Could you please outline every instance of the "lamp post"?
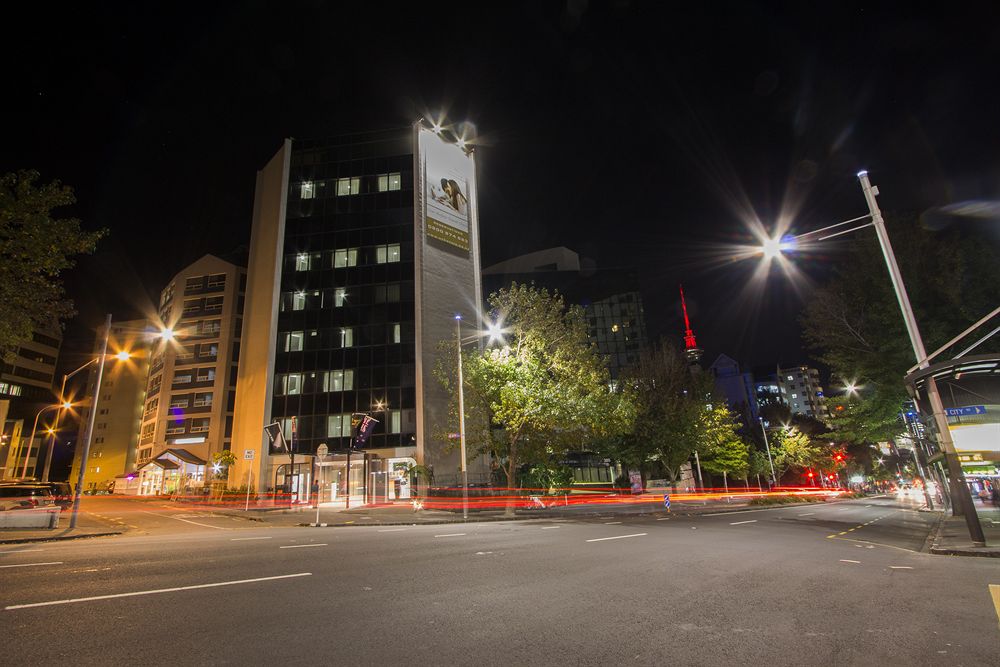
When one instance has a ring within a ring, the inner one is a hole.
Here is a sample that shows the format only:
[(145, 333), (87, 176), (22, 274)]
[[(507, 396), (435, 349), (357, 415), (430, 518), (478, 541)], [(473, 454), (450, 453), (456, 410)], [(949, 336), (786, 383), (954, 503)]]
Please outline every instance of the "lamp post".
[[(797, 238), (816, 235), (836, 227), (868, 218), (871, 222), (847, 229), (819, 236), (819, 241), (870, 226), (874, 227), (917, 362), (920, 368), (929, 367), (929, 360), (887, 232), (876, 198), (879, 193), (877, 187), (871, 185), (867, 171), (860, 171), (857, 175), (869, 209), (868, 215), (833, 225), (801, 235)], [(926, 383), (928, 399), (948, 468), (952, 490), (965, 517), (970, 536), (975, 545), (985, 545), (985, 539), (952, 439), (935, 378), (929, 375)], [(786, 244), (781, 240), (771, 240), (765, 243), (763, 254), (773, 256), (785, 248)]]
[[(47, 406), (43, 407), (36, 415), (27, 448), (25, 451), (25, 459), (21, 475), (22, 479), (27, 477), (27, 470), (31, 452), (36, 434), (39, 419), (42, 414), (50, 410), (60, 410), (67, 406), (61, 404)], [(35, 473), (37, 476), (37, 457), (36, 459)]]
[(464, 400), (463, 365), (461, 348), (462, 344), (461, 335), (461, 315), (456, 315), (456, 342), (458, 377), (459, 421), (459, 433), (460, 447), (463, 502), (463, 520), (468, 520), (468, 487), (467, 464), (465, 433)]
[(106, 360), (106, 356), (111, 327), (112, 315), (108, 314), (105, 321), (105, 327), (97, 369), (97, 374), (93, 396), (83, 439), (80, 463), (76, 485), (74, 489), (74, 495), (70, 525), (70, 529), (75, 529), (77, 523), (81, 496), (97, 410), (96, 409), (97, 402), (100, 392)]
[(758, 417), (759, 422), (761, 427), (765, 443), (766, 450), (768, 457), (772, 478), (772, 488), (777, 487), (776, 477), (772, 458), (766, 431), (762, 417)]
[[(61, 387), (59, 395), (59, 400), (62, 408), (69, 409), (72, 405), (65, 399), (65, 390), (68, 379), (74, 376), (97, 361), (99, 359), (95, 358), (90, 360), (80, 367), (70, 373), (63, 375)], [(43, 471), (42, 481), (48, 481), (55, 442), (54, 434), (50, 439)], [(53, 431), (57, 432), (59, 428), (62, 412), (58, 411), (53, 426)]]

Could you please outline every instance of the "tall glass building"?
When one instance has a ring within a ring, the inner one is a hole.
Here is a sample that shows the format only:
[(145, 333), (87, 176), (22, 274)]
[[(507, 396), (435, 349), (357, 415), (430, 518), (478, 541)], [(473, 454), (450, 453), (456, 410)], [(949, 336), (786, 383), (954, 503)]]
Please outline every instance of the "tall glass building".
[[(251, 482), (262, 490), (290, 486), (297, 499), (306, 500), (313, 481), (320, 482), (323, 502), (353, 497), (358, 501), (389, 500), (408, 496), (406, 468), (419, 463), (434, 469), (436, 484), (455, 481), (459, 460), (451, 439), (449, 397), (434, 376), (441, 341), (454, 340), (455, 315), (476, 323), (479, 310), (479, 264), (474, 157), (459, 136), (419, 126), (308, 141), (288, 140), (258, 176), (234, 430), (233, 446), (241, 460), (230, 483)], [(278, 422), (288, 447), (275, 446), (262, 436), (265, 425)], [(372, 428), (359, 436), (361, 423), (367, 415)]]

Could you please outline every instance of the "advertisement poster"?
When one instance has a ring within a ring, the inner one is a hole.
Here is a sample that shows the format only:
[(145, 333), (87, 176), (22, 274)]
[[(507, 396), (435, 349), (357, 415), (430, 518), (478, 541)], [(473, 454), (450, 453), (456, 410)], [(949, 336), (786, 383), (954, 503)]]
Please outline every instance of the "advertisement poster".
[(629, 470), (629, 477), (632, 494), (642, 494), (643, 490), (643, 486), (641, 472), (634, 470)]
[(425, 228), (427, 236), (467, 251), (470, 247), (470, 207), (469, 196), (474, 167), (472, 158), (461, 148), (444, 140), (441, 136), (429, 131), (421, 131), (420, 138), (424, 167)]

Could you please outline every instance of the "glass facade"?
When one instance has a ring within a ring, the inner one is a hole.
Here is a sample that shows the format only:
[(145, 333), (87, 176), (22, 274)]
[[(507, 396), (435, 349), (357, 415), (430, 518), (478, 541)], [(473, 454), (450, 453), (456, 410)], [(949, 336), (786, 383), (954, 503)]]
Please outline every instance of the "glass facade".
[(414, 238), (412, 129), (362, 135), (328, 141), (295, 142), (289, 177), (274, 376), (273, 419), (283, 423), (296, 416), (296, 452), (311, 453), (323, 442), (331, 452), (348, 448), (352, 437), (351, 414), (366, 413), (380, 421), (364, 448), (413, 446), (415, 433)]

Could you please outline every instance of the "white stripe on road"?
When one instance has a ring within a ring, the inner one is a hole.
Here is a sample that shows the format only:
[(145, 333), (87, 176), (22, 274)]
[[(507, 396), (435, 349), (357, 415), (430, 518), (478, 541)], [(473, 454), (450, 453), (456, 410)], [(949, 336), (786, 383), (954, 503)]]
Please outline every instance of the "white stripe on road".
[(13, 554), (20, 553), (39, 552), (44, 550), (42, 549), (25, 549), (21, 550), (17, 550), (5, 551), (0, 552), (0, 554)]
[(757, 522), (757, 520), (749, 520), (745, 521), (735, 522), (730, 523), (730, 525), (738, 525), (752, 523)]
[(545, 530), (546, 529), (557, 529), (562, 527), (560, 526), (549, 526), (545, 527), (541, 527), (541, 529)]
[(465, 533), (455, 533), (451, 534), (444, 534), (434, 535), (435, 538), (445, 537), (464, 536), (467, 534)]
[(604, 525), (619, 525), (623, 522), (619, 521), (614, 521), (610, 522), (604, 522)]
[(318, 543), (316, 544), (306, 544), (294, 545), (280, 546), (279, 549), (295, 548), (314, 547), (329, 546), (325, 543)]
[(4, 610), (12, 610), (36, 607), (58, 605), (81, 602), (138, 596), (181, 591), (252, 583), (308, 576), (312, 574), (307, 572), (294, 574), (213, 583), (143, 591), (105, 595), (27, 604), (6, 606)]
[(273, 539), (273, 536), (263, 536), (261, 537), (253, 537), (235, 538), (231, 538), (231, 541), (239, 541), (260, 540)]
[(0, 568), (9, 568), (28, 567), (35, 566), (54, 565), (63, 564), (63, 562), (46, 562), (34, 563), (20, 564), (4, 565), (0, 566)]
[(392, 528), (388, 529), (381, 529), (376, 532), (395, 532), (404, 531), (408, 529), (406, 528)]
[(663, 521), (668, 520), (672, 517), (660, 517), (662, 518), (657, 518), (656, 521)]
[(586, 540), (586, 542), (597, 542), (602, 541), (622, 539), (642, 536), (646, 536), (648, 533), (641, 533), (637, 534), (634, 534), (618, 536), (592, 539)]
[(910, 566), (889, 566), (891, 570), (892, 569), (902, 569), (911, 570), (914, 568)]
[(844, 559), (840, 559), (840, 562), (858, 564), (860, 564), (860, 561), (854, 560)]
[(797, 515), (800, 516), (810, 516), (815, 514), (815, 512), (810, 512), (808, 513), (804, 513)]
[(230, 530), (227, 528), (214, 526), (193, 521), (190, 520), (154, 512), (142, 511), (144, 513), (150, 514), (183, 522), (203, 527), (221, 530)]

